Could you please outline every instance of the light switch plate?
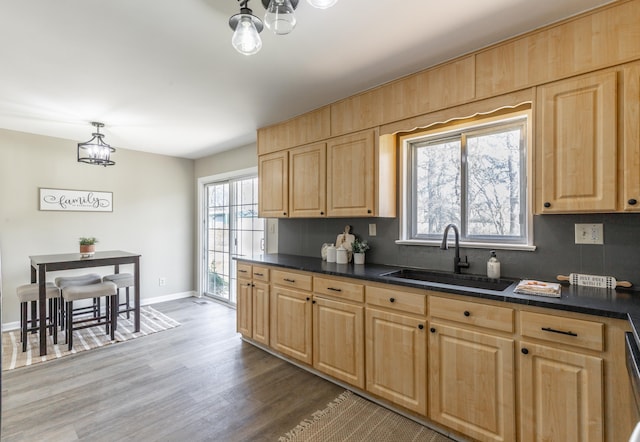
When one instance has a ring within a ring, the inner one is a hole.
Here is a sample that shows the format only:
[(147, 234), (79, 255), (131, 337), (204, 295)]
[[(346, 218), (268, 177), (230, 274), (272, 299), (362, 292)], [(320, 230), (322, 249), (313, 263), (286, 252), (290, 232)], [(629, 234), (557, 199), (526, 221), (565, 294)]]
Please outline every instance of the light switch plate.
[(369, 236), (376, 236), (377, 233), (376, 224), (369, 224)]
[(575, 244), (596, 244), (603, 245), (603, 224), (575, 224)]

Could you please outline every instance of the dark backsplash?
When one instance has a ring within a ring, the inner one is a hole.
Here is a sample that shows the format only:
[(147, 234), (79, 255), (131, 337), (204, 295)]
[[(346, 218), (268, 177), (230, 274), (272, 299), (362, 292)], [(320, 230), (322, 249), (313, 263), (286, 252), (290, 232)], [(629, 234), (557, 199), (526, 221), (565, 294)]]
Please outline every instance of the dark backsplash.
[[(501, 273), (503, 277), (517, 278), (531, 278), (555, 281), (558, 274), (580, 273), (613, 276), (619, 280), (628, 280), (640, 287), (640, 214), (591, 214), (587, 215), (547, 215), (534, 217), (534, 242), (537, 248), (534, 252), (522, 251), (497, 250), (497, 255), (501, 263)], [(362, 239), (366, 239), (371, 245), (366, 257), (367, 262), (390, 265), (406, 266), (448, 271), (453, 270), (453, 250), (441, 250), (436, 247), (398, 245), (399, 219), (374, 218), (370, 219), (279, 219), (278, 248), (279, 253), (320, 257), (322, 244), (335, 242), (337, 235), (342, 232), (347, 224), (352, 227), (351, 232)], [(604, 227), (604, 245), (578, 245), (574, 243), (574, 227), (575, 223), (602, 223)], [(467, 255), (471, 266), (465, 273), (485, 274), (490, 250), (461, 248), (461, 256)], [(377, 237), (368, 237), (368, 226), (371, 222), (377, 225)]]

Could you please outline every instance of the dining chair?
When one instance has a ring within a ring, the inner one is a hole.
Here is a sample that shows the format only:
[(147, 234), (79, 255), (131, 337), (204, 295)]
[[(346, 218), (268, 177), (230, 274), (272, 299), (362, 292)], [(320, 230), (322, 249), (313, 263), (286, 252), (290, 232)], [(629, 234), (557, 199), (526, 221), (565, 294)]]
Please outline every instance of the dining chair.
[[(30, 284), (25, 284), (17, 287), (16, 291), (20, 304), (20, 327), (21, 333), (22, 351), (25, 352), (27, 348), (27, 337), (29, 332), (36, 332), (39, 328), (38, 316), (37, 318), (39, 295), (39, 284), (34, 283)], [(46, 298), (48, 301), (48, 313), (44, 319), (50, 332), (53, 336), (54, 344), (57, 344), (58, 319), (59, 309), (58, 304), (60, 301), (60, 290), (52, 283), (47, 283), (45, 288), (46, 292)], [(28, 305), (30, 302), (32, 306), (31, 313), (31, 318), (28, 317)]]
[[(66, 323), (66, 337), (69, 351), (73, 349), (73, 331), (96, 326), (100, 325), (104, 325), (106, 334), (110, 335), (111, 340), (115, 340), (115, 332), (117, 325), (118, 308), (117, 289), (116, 284), (107, 281), (93, 284), (83, 285), (71, 285), (65, 286), (62, 290), (62, 298), (65, 303)], [(81, 300), (102, 298), (105, 297), (105, 308), (104, 312), (100, 311), (96, 314), (81, 313), (74, 309), (73, 303)]]

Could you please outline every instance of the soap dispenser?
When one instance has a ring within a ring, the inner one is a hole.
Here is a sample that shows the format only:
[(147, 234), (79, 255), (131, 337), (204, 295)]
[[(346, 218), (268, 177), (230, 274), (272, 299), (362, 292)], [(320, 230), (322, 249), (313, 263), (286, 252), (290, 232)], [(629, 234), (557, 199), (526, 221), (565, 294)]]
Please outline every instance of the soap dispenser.
[(487, 277), (493, 279), (500, 279), (500, 261), (496, 258), (496, 253), (493, 249), (490, 253), (491, 255), (487, 263)]

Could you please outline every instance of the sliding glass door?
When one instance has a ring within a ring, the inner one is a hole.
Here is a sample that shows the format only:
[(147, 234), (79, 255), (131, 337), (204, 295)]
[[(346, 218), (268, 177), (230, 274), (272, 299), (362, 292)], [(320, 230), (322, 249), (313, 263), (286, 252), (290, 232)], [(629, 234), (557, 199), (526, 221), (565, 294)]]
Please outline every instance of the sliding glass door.
[(205, 295), (236, 304), (236, 261), (231, 258), (235, 256), (245, 256), (249, 257), (265, 253), (265, 237), (264, 220), (258, 217), (257, 205), (258, 201), (257, 177), (244, 178), (212, 183), (205, 185), (206, 204), (205, 239), (206, 248), (205, 261)]

